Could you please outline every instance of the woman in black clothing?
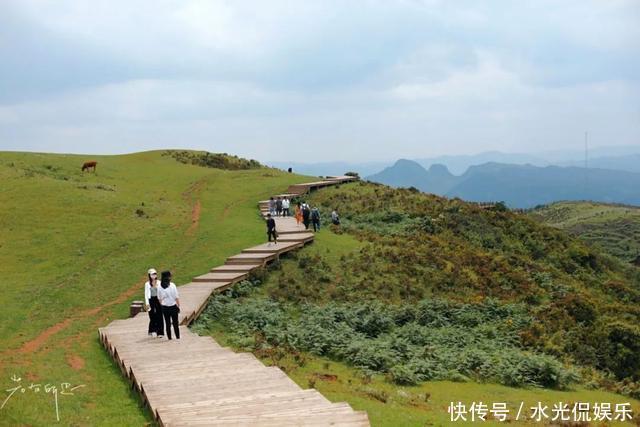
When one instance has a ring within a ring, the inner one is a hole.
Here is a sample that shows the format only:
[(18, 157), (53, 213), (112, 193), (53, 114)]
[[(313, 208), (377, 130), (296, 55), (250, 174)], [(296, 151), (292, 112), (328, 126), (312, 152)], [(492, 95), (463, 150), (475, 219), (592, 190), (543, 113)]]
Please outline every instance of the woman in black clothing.
[(308, 205), (304, 204), (302, 206), (302, 211), (303, 223), (305, 227), (305, 229), (309, 229), (310, 221), (310, 210)]
[(175, 284), (171, 280), (171, 274), (168, 270), (161, 273), (161, 285), (158, 290), (158, 297), (162, 306), (162, 310), (166, 326), (166, 330), (168, 339), (172, 339), (171, 326), (172, 324), (177, 339), (180, 340), (179, 322), (178, 324), (180, 307), (179, 293)]

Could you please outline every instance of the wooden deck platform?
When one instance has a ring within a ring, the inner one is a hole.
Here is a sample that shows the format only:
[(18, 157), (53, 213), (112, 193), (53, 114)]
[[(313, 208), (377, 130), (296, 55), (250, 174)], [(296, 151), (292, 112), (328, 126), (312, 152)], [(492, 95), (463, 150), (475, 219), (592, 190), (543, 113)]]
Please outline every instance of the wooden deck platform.
[[(314, 235), (295, 223), (295, 218), (275, 218), (280, 239), (278, 244), (261, 244), (244, 250), (239, 254), (229, 257), (223, 265), (214, 267), (207, 273), (194, 278), (192, 282), (179, 287), (181, 306), (179, 317), (181, 340), (169, 340), (147, 336), (148, 315), (142, 312), (129, 319), (115, 320), (98, 331), (100, 341), (150, 409), (160, 426), (262, 426), (266, 427), (297, 426), (369, 426), (366, 412), (354, 411), (347, 403), (332, 403), (314, 389), (303, 390), (278, 368), (265, 366), (250, 353), (237, 353), (221, 346), (210, 337), (197, 335), (185, 326), (198, 317), (213, 292), (219, 292), (246, 278), (250, 273), (289, 251), (296, 250), (313, 241)], [(339, 177), (333, 180), (302, 184), (295, 188), (308, 190), (350, 181), (353, 177)]]

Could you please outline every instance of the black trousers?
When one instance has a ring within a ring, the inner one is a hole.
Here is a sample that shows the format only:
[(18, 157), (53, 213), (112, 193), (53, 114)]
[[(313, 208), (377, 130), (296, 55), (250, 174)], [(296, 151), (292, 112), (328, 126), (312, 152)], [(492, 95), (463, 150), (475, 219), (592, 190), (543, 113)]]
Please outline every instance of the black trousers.
[(178, 320), (178, 308), (176, 304), (172, 306), (163, 306), (162, 309), (166, 327), (166, 331), (168, 339), (170, 340), (172, 339), (171, 326), (172, 322), (175, 333), (177, 339), (180, 339), (180, 336)]
[(153, 331), (159, 336), (164, 336), (164, 327), (163, 318), (162, 307), (157, 297), (152, 296), (149, 300), (149, 313), (148, 311), (150, 321), (149, 322), (148, 332), (150, 335)]
[(277, 233), (275, 229), (268, 229), (267, 232), (268, 237), (268, 241), (271, 242), (273, 236), (273, 241), (277, 242)]
[(313, 228), (314, 232), (318, 231), (320, 228), (320, 221), (318, 220), (314, 220), (313, 223)]

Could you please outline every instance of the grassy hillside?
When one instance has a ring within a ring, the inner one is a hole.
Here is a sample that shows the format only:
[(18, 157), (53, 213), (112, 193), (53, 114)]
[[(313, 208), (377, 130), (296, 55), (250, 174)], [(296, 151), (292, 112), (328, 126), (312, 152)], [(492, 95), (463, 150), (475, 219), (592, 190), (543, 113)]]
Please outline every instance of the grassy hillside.
[[(368, 410), (374, 425), (417, 425), (446, 422), (446, 405), (451, 400), (495, 402), (580, 401), (631, 401), (638, 408), (640, 369), (640, 311), (640, 278), (636, 270), (561, 232), (510, 212), (483, 210), (461, 201), (360, 182), (317, 192), (308, 200), (321, 208), (325, 219), (334, 207), (342, 214), (343, 226), (322, 230), (313, 246), (288, 259), (259, 282), (248, 283), (213, 299), (195, 327), (235, 347), (253, 351), (265, 360), (283, 367), (302, 385), (315, 386), (333, 398), (347, 400), (355, 407)], [(605, 390), (626, 394), (618, 397)]]
[(640, 256), (640, 208), (632, 206), (614, 205), (590, 202), (558, 202), (534, 210), (530, 215), (535, 219), (545, 224), (567, 231), (591, 244), (597, 245), (607, 252), (625, 262), (632, 262)]
[[(263, 226), (256, 212), (256, 201), (306, 178), (265, 168), (231, 171), (186, 164), (160, 152), (149, 152), (118, 156), (90, 156), (14, 153), (2, 152), (0, 156), (0, 223), (2, 231), (0, 242), (0, 261), (3, 285), (2, 306), (0, 313), (0, 382), (4, 391), (17, 385), (54, 384), (62, 392), (61, 383), (83, 386), (70, 395), (59, 395), (59, 417), (63, 425), (144, 425), (152, 420), (140, 407), (120, 373), (97, 341), (97, 329), (114, 319), (127, 317), (129, 301), (142, 298), (142, 285), (147, 268), (171, 269), (178, 284), (186, 282), (243, 248), (264, 241)], [(13, 395), (0, 411), (0, 425), (52, 425), (56, 419), (53, 393), (28, 389)], [(82, 173), (79, 168), (85, 160), (98, 160), (97, 173)], [(220, 157), (211, 157), (204, 163), (220, 164)], [(228, 164), (238, 167), (238, 158), (229, 158)]]

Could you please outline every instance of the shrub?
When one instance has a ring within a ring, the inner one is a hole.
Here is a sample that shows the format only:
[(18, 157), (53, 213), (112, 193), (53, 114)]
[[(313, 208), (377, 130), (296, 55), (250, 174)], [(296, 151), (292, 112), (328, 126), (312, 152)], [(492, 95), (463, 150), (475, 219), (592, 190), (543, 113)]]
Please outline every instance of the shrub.
[(278, 303), (261, 297), (251, 297), (251, 304), (241, 303), (255, 288), (255, 284), (246, 281), (212, 300), (197, 323), (221, 321), (235, 338), (231, 342), (242, 348), (252, 347), (261, 349), (281, 347), (290, 352), (306, 351), (344, 361), (365, 371), (385, 373), (390, 381), (399, 384), (413, 384), (432, 379), (446, 379), (454, 381), (467, 381), (471, 377), (481, 380), (493, 380), (513, 386), (533, 385), (562, 388), (575, 378), (553, 357), (526, 352), (520, 348), (518, 333), (530, 324), (530, 319), (519, 305), (502, 305), (490, 299), (481, 304), (458, 304), (436, 298), (422, 301), (417, 305), (386, 306), (376, 302), (329, 304), (321, 306), (308, 304), (296, 310), (294, 305)]
[(415, 385), (420, 382), (420, 378), (413, 369), (407, 366), (403, 365), (397, 365), (392, 367), (389, 371), (389, 376), (392, 382), (402, 385)]
[(257, 169), (263, 167), (258, 161), (246, 159), (224, 153), (215, 153), (192, 151), (167, 150), (163, 152), (163, 156), (170, 156), (182, 163), (195, 165), (205, 167), (232, 170)]
[(599, 327), (599, 333), (602, 357), (600, 362), (602, 367), (611, 371), (618, 379), (629, 378), (637, 380), (640, 379), (640, 328), (636, 325), (629, 324), (623, 321), (611, 319), (609, 322), (604, 322)]

